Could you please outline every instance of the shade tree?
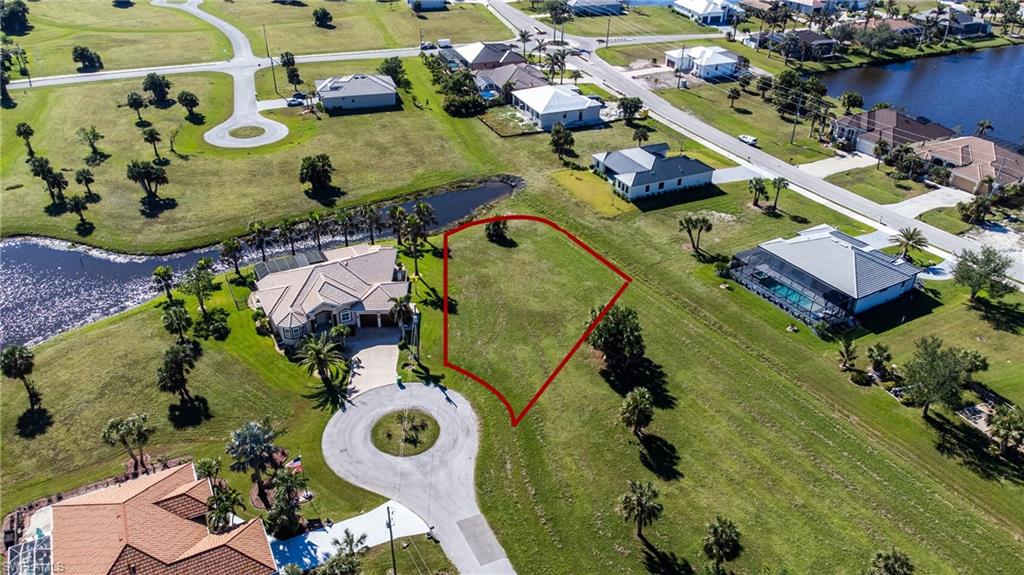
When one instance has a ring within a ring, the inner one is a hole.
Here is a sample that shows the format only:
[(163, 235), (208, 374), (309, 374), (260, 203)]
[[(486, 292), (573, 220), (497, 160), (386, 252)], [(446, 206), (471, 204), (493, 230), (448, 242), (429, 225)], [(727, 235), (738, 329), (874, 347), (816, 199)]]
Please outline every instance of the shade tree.
[[(602, 353), (608, 368), (614, 371), (624, 371), (637, 364), (645, 356), (645, 347), (636, 309), (616, 305), (612, 307), (587, 338), (588, 344), (594, 349)], [(591, 314), (592, 322), (602, 312), (604, 306), (592, 309)]]
[(657, 491), (651, 482), (642, 483), (638, 481), (629, 480), (628, 489), (619, 499), (618, 510), (625, 520), (635, 523), (636, 534), (641, 540), (645, 540), (643, 529), (653, 524), (663, 514), (663, 506), (657, 501), (659, 496)]
[(170, 89), (174, 85), (166, 76), (151, 72), (144, 77), (142, 85), (143, 90), (150, 93), (153, 101), (157, 103), (167, 102)]
[(960, 409), (964, 388), (973, 381), (973, 374), (989, 369), (986, 358), (979, 353), (952, 346), (944, 346), (943, 341), (934, 335), (917, 340), (914, 357), (903, 366), (903, 387), (907, 390), (906, 397), (911, 404), (922, 407), (922, 415), (927, 418), (931, 404), (938, 403), (952, 410)]
[(85, 46), (75, 45), (72, 50), (72, 58), (73, 62), (80, 64), (80, 70), (91, 71), (100, 70), (104, 67), (102, 59), (98, 53)]
[(0, 358), (0, 370), (4, 377), (21, 381), (29, 400), (29, 409), (37, 409), (41, 400), (41, 395), (30, 380), (28, 376), (32, 374), (34, 367), (34, 353), (27, 347), (18, 344), (14, 344), (4, 348)]
[(956, 284), (967, 287), (970, 291), (970, 298), (973, 302), (977, 297), (978, 293), (984, 290), (991, 299), (998, 299), (1014, 291), (1007, 274), (1013, 262), (1009, 256), (990, 246), (982, 246), (979, 251), (965, 250), (958, 257), (953, 269), (953, 279)]
[(619, 416), (621, 422), (630, 428), (631, 432), (638, 437), (643, 434), (643, 430), (652, 423), (654, 412), (654, 401), (650, 390), (644, 387), (639, 387), (628, 391), (620, 407)]
[(330, 188), (332, 181), (332, 174), (336, 171), (331, 161), (330, 157), (326, 154), (315, 154), (317, 155), (302, 157), (298, 173), (299, 182), (303, 184), (309, 184), (311, 188), (314, 192), (321, 192)]

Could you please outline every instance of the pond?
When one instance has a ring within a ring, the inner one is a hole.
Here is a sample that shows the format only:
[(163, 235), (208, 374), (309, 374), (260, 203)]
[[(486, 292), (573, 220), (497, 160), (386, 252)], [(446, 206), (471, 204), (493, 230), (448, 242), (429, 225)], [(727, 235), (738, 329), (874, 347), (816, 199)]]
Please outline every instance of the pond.
[[(0, 347), (15, 343), (31, 345), (68, 330), (103, 318), (147, 301), (156, 295), (157, 291), (151, 279), (152, 270), (159, 265), (169, 265), (177, 272), (183, 272), (205, 256), (218, 260), (219, 247), (213, 247), (164, 256), (133, 256), (116, 254), (55, 240), (22, 238), (0, 241)], [(474, 188), (444, 193), (421, 199), (433, 206), (438, 222), (434, 229), (443, 229), (469, 216), (478, 208), (507, 196), (512, 192), (512, 186), (502, 182), (489, 182)], [(251, 250), (246, 253), (248, 263), (259, 259), (259, 251)], [(342, 244), (339, 239), (324, 241), (324, 248)], [(268, 254), (288, 251), (287, 246), (275, 246)], [(416, 200), (400, 204), (410, 211)], [(217, 263), (216, 269), (223, 270), (228, 265)]]
[(838, 97), (843, 91), (851, 90), (862, 94), (867, 108), (878, 102), (887, 102), (897, 108), (903, 107), (911, 117), (923, 116), (953, 129), (960, 127), (963, 134), (972, 134), (978, 121), (985, 119), (991, 121), (995, 129), (987, 135), (1020, 145), (1024, 142), (1024, 114), (1021, 110), (1024, 98), (1024, 45), (1019, 45), (937, 57), (931, 57), (884, 65), (851, 69), (823, 74), (821, 78), (828, 87), (830, 95)]

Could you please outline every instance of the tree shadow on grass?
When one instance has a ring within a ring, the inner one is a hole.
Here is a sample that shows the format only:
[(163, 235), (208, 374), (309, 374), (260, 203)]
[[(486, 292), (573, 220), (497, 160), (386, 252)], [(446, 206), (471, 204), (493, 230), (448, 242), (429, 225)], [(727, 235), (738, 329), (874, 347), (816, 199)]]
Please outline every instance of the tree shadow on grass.
[(146, 195), (140, 199), (140, 214), (147, 219), (157, 218), (165, 211), (177, 208), (177, 201), (172, 198), (166, 198), (158, 196)]
[(51, 217), (58, 217), (66, 214), (69, 210), (66, 202), (63, 201), (51, 203), (44, 208), (44, 212)]
[[(429, 294), (420, 299), (420, 303), (433, 310), (443, 310), (444, 302), (443, 295), (434, 288), (430, 286), (427, 286)], [(448, 310), (450, 315), (456, 315), (458, 312), (458, 304), (457, 300), (449, 296), (448, 299)]]
[(991, 451), (992, 441), (979, 430), (962, 421), (952, 421), (941, 413), (931, 412), (924, 420), (939, 434), (936, 440), (936, 448), (940, 453), (957, 461), (981, 477), (988, 480), (1002, 480), (1017, 484), (1024, 483), (1024, 458), (1017, 452), (1008, 453), (1004, 456), (995, 454)]
[(346, 194), (338, 187), (332, 185), (324, 188), (316, 189), (309, 188), (304, 191), (306, 197), (321, 204), (326, 207), (332, 207), (336, 205), (338, 199)]
[(640, 438), (640, 442), (643, 449), (640, 453), (640, 462), (660, 479), (667, 481), (681, 480), (684, 476), (677, 468), (680, 457), (676, 448), (672, 443), (657, 435), (644, 433)]
[(206, 124), (206, 118), (204, 114), (197, 112), (193, 112), (186, 115), (186, 120), (190, 123), (198, 126)]
[(616, 369), (602, 368), (600, 374), (612, 389), (623, 396), (636, 387), (645, 387), (652, 393), (654, 406), (660, 409), (672, 409), (676, 403), (676, 398), (668, 391), (665, 373), (660, 365), (646, 357), (644, 357), (628, 368)]
[(969, 304), (970, 308), (978, 313), (993, 329), (1017, 335), (1024, 329), (1024, 307), (1018, 302), (1011, 303), (997, 300), (993, 301), (982, 298), (978, 298)]
[(76, 234), (80, 237), (87, 237), (91, 235), (95, 230), (95, 224), (89, 221), (84, 221), (80, 220), (75, 227)]
[(168, 418), (172, 425), (176, 429), (183, 429), (197, 426), (213, 418), (213, 414), (208, 405), (208, 401), (204, 396), (198, 395), (193, 395), (190, 400), (182, 399), (176, 404), (172, 404), (168, 406)]
[(644, 537), (643, 561), (644, 566), (649, 573), (660, 575), (694, 575), (694, 569), (686, 559), (678, 557), (674, 552), (664, 551), (657, 548)]
[(97, 150), (97, 152), (88, 154), (83, 160), (85, 164), (91, 167), (95, 167), (100, 165), (104, 162), (111, 157), (111, 155), (101, 150)]
[(339, 385), (327, 385), (322, 382), (319, 382), (315, 385), (308, 386), (309, 391), (301, 396), (305, 398), (312, 400), (316, 409), (322, 410), (326, 410), (332, 413), (337, 412), (339, 409), (344, 411), (348, 398), (347, 388)]
[(32, 439), (46, 432), (49, 427), (53, 424), (53, 418), (49, 411), (44, 407), (37, 407), (25, 410), (18, 418), (16, 425), (17, 433), (19, 437), (27, 439)]

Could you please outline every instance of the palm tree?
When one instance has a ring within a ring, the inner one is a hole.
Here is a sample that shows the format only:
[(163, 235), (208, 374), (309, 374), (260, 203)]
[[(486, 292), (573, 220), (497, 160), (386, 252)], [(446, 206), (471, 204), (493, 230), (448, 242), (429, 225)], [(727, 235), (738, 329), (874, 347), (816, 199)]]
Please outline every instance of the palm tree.
[(4, 349), (0, 358), (0, 370), (5, 377), (21, 380), (29, 398), (30, 410), (36, 409), (40, 400), (40, 395), (28, 378), (34, 368), (34, 353), (25, 346), (14, 344)]
[(702, 541), (702, 547), (706, 557), (717, 566), (724, 562), (734, 559), (740, 553), (740, 532), (734, 523), (717, 515), (714, 521), (706, 525), (706, 534)]
[(753, 204), (755, 207), (759, 207), (759, 201), (762, 197), (767, 198), (766, 178), (754, 177), (748, 181), (748, 190), (753, 196)]
[(660, 516), (663, 510), (663, 506), (657, 502), (658, 492), (650, 482), (642, 483), (630, 479), (628, 491), (619, 498), (619, 511), (627, 521), (636, 522), (636, 534), (641, 540), (645, 540), (643, 533), (644, 528), (653, 524)]
[(541, 38), (538, 39), (534, 48), (534, 51), (541, 55), (545, 53), (548, 44), (547, 40)]
[(574, 85), (578, 85), (578, 81), (583, 78), (583, 73), (578, 69), (574, 68), (569, 71), (569, 76), (573, 81)]
[(901, 258), (906, 260), (911, 249), (923, 250), (928, 244), (926, 237), (919, 228), (904, 227), (899, 229), (897, 235), (892, 238), (890, 243), (901, 250)]
[(278, 469), (271, 475), (271, 483), (273, 487), (275, 503), (279, 505), (289, 505), (296, 506), (300, 493), (307, 489), (308, 485), (308, 479), (304, 473), (300, 472), (295, 472), (290, 469)]
[(231, 433), (229, 444), (226, 449), (226, 453), (233, 458), (231, 469), (237, 472), (251, 471), (253, 480), (256, 485), (260, 499), (266, 504), (268, 503), (265, 488), (262, 479), (262, 474), (273, 461), (278, 449), (273, 443), (278, 433), (271, 428), (269, 420), (265, 419), (261, 422), (250, 421)]
[(365, 544), (367, 537), (365, 533), (356, 538), (350, 530), (346, 528), (344, 531), (342, 540), (333, 539), (332, 543), (337, 549), (339, 554), (346, 556), (352, 556), (364, 552), (367, 548)]
[(838, 351), (839, 369), (844, 372), (850, 370), (853, 366), (855, 359), (857, 358), (856, 347), (853, 341), (850, 337), (846, 336), (840, 340), (840, 347)]
[(550, 53), (547, 56), (546, 65), (548, 69), (551, 80), (553, 81), (556, 74), (558, 74), (564, 70), (565, 66), (565, 52), (560, 50), (559, 51)]
[(418, 268), (419, 256), (419, 246), (425, 234), (424, 226), (419, 218), (416, 214), (409, 214), (406, 218), (404, 226), (408, 239), (410, 245), (412, 249), (412, 255), (414, 262), (414, 272), (417, 277), (419, 274)]
[(349, 236), (359, 231), (360, 225), (358, 214), (348, 209), (342, 208), (336, 212), (335, 221), (338, 229), (343, 235), (345, 246), (349, 247)]
[(523, 49), (523, 54), (524, 60), (527, 56), (527, 50), (526, 52), (528, 42), (533, 38), (532, 33), (528, 30), (522, 29), (518, 31), (518, 41), (522, 43)]
[(278, 230), (278, 234), (281, 240), (289, 244), (291, 255), (295, 255), (295, 242), (301, 239), (302, 235), (298, 222), (290, 218), (286, 218), (281, 224)]
[(266, 246), (270, 243), (271, 233), (270, 229), (261, 221), (249, 222), (247, 232), (251, 239), (260, 249), (262, 260), (266, 262)]
[(194, 466), (197, 478), (201, 479), (209, 477), (215, 484), (220, 476), (221, 462), (220, 458), (214, 457), (195, 459)]
[(167, 265), (161, 265), (153, 270), (153, 279), (158, 288), (163, 290), (165, 293), (169, 304), (175, 301), (172, 294), (173, 280), (173, 271), (171, 267)]
[(679, 227), (680, 231), (685, 231), (688, 236), (692, 249), (695, 254), (701, 254), (700, 243), (700, 237), (703, 232), (710, 232), (713, 228), (713, 223), (706, 215), (700, 214), (686, 214), (679, 222)]
[(183, 305), (166, 305), (162, 314), (162, 322), (165, 329), (171, 333), (177, 335), (177, 340), (179, 344), (184, 344), (186, 340), (186, 333), (192, 327), (193, 322), (191, 317)]
[(143, 448), (147, 444), (150, 437), (155, 431), (155, 427), (147, 424), (148, 416), (147, 412), (129, 415), (123, 422), (123, 427), (128, 441), (134, 444), (137, 450), (138, 456), (138, 461), (143, 464), (143, 469), (148, 472), (145, 455)]
[(73, 212), (77, 214), (80, 219), (80, 222), (84, 224), (86, 221), (84, 217), (84, 213), (88, 208), (88, 203), (83, 196), (75, 194), (68, 198), (67, 203), (69, 209)]
[(876, 169), (880, 169), (880, 165), (884, 157), (889, 153), (890, 149), (888, 141), (883, 139), (878, 139), (873, 149), (873, 155), (877, 158)]
[(423, 201), (419, 201), (415, 205), (412, 212), (419, 218), (423, 228), (423, 240), (429, 242), (427, 234), (431, 227), (436, 225), (439, 223), (434, 209), (432, 205)]
[(90, 187), (95, 181), (93, 173), (89, 168), (81, 168), (75, 171), (75, 179), (76, 183), (85, 187), (86, 193), (86, 197), (89, 197), (93, 195)]
[(651, 129), (644, 125), (639, 125), (634, 131), (632, 136), (632, 140), (638, 143), (638, 145), (642, 146), (649, 140)]
[(638, 437), (642, 434), (645, 427), (649, 426), (653, 419), (654, 412), (653, 397), (650, 391), (644, 387), (637, 387), (627, 393), (620, 408), (620, 421), (631, 429), (632, 433)]
[(143, 130), (142, 133), (143, 140), (147, 143), (152, 145), (156, 159), (160, 161), (161, 157), (157, 148), (156, 144), (162, 141), (160, 133), (156, 128), (148, 127)]
[(892, 355), (887, 346), (883, 344), (879, 343), (868, 347), (867, 352), (867, 356), (871, 364), (872, 371), (881, 377), (887, 373), (886, 365), (892, 360)]
[(212, 262), (207, 258), (203, 258), (198, 261), (196, 265), (185, 273), (181, 285), (182, 291), (196, 298), (204, 319), (207, 315), (207, 310), (205, 307), (205, 302), (214, 290), (214, 277), (211, 270)]
[(977, 136), (983, 136), (985, 133), (994, 129), (992, 122), (986, 119), (984, 119), (977, 122), (977, 126), (976, 133)]
[(735, 108), (735, 101), (741, 97), (741, 92), (739, 88), (735, 87), (730, 87), (727, 93), (727, 97), (730, 102), (730, 108)]
[(230, 527), (236, 510), (245, 508), (241, 495), (238, 491), (230, 487), (214, 484), (211, 497), (207, 501), (207, 523), (212, 533), (221, 533)]
[(331, 229), (331, 221), (320, 212), (312, 212), (307, 219), (307, 227), (313, 234), (318, 251), (322, 250), (321, 241), (322, 235), (329, 234)]
[(129, 108), (136, 111), (140, 125), (143, 121), (141, 114), (141, 109), (148, 107), (148, 105), (143, 96), (136, 92), (132, 92), (127, 95), (126, 101)]
[(771, 183), (775, 191), (775, 195), (771, 209), (773, 212), (777, 211), (777, 206), (780, 194), (782, 190), (788, 187), (789, 183), (787, 179), (780, 176), (773, 179)]
[(337, 344), (329, 339), (327, 333), (322, 333), (318, 336), (307, 336), (303, 342), (296, 356), (307, 370), (309, 375), (317, 374), (326, 388), (334, 388), (334, 377), (338, 369), (345, 365), (345, 359)]
[(398, 325), (403, 327), (412, 321), (411, 295), (407, 294), (402, 296), (389, 298), (390, 307), (389, 314), (395, 321)]
[(331, 328), (328, 333), (332, 339), (340, 340), (340, 346), (344, 348), (347, 337), (351, 336), (353, 332), (351, 326), (344, 324), (338, 324)]
[(382, 227), (382, 217), (380, 212), (375, 208), (369, 205), (364, 205), (360, 207), (359, 218), (369, 235), (371, 245), (374, 245), (375, 233)]
[(915, 569), (908, 555), (894, 548), (888, 552), (877, 552), (874, 558), (873, 558), (869, 575), (913, 575)]
[(125, 450), (133, 462), (133, 469), (137, 470), (139, 465), (139, 460), (129, 441), (128, 429), (125, 426), (125, 420), (120, 418), (111, 418), (101, 433), (101, 440), (108, 445), (112, 446), (121, 445)]
[(387, 222), (399, 245), (403, 245), (404, 231), (404, 226), (406, 218), (406, 213), (403, 207), (396, 205), (388, 208), (386, 216)]
[(34, 157), (35, 153), (30, 141), (34, 133), (34, 129), (27, 123), (21, 122), (16, 125), (16, 136), (23, 139), (26, 147), (28, 156), (30, 157)]
[(234, 268), (236, 276), (242, 277), (239, 266), (242, 259), (243, 249), (241, 242), (236, 238), (230, 238), (222, 242), (220, 252), (220, 257), (224, 260), (231, 262)]

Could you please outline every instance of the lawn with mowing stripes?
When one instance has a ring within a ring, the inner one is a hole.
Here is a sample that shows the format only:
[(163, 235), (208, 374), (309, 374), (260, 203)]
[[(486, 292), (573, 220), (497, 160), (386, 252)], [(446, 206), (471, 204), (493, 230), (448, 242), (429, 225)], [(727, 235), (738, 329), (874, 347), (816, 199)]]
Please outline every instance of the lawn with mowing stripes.
[(853, 192), (875, 202), (882, 204), (890, 204), (899, 202), (928, 192), (930, 190), (924, 184), (913, 180), (897, 180), (891, 177), (891, 169), (885, 166), (881, 169), (871, 166), (838, 173), (824, 178), (829, 182)]

